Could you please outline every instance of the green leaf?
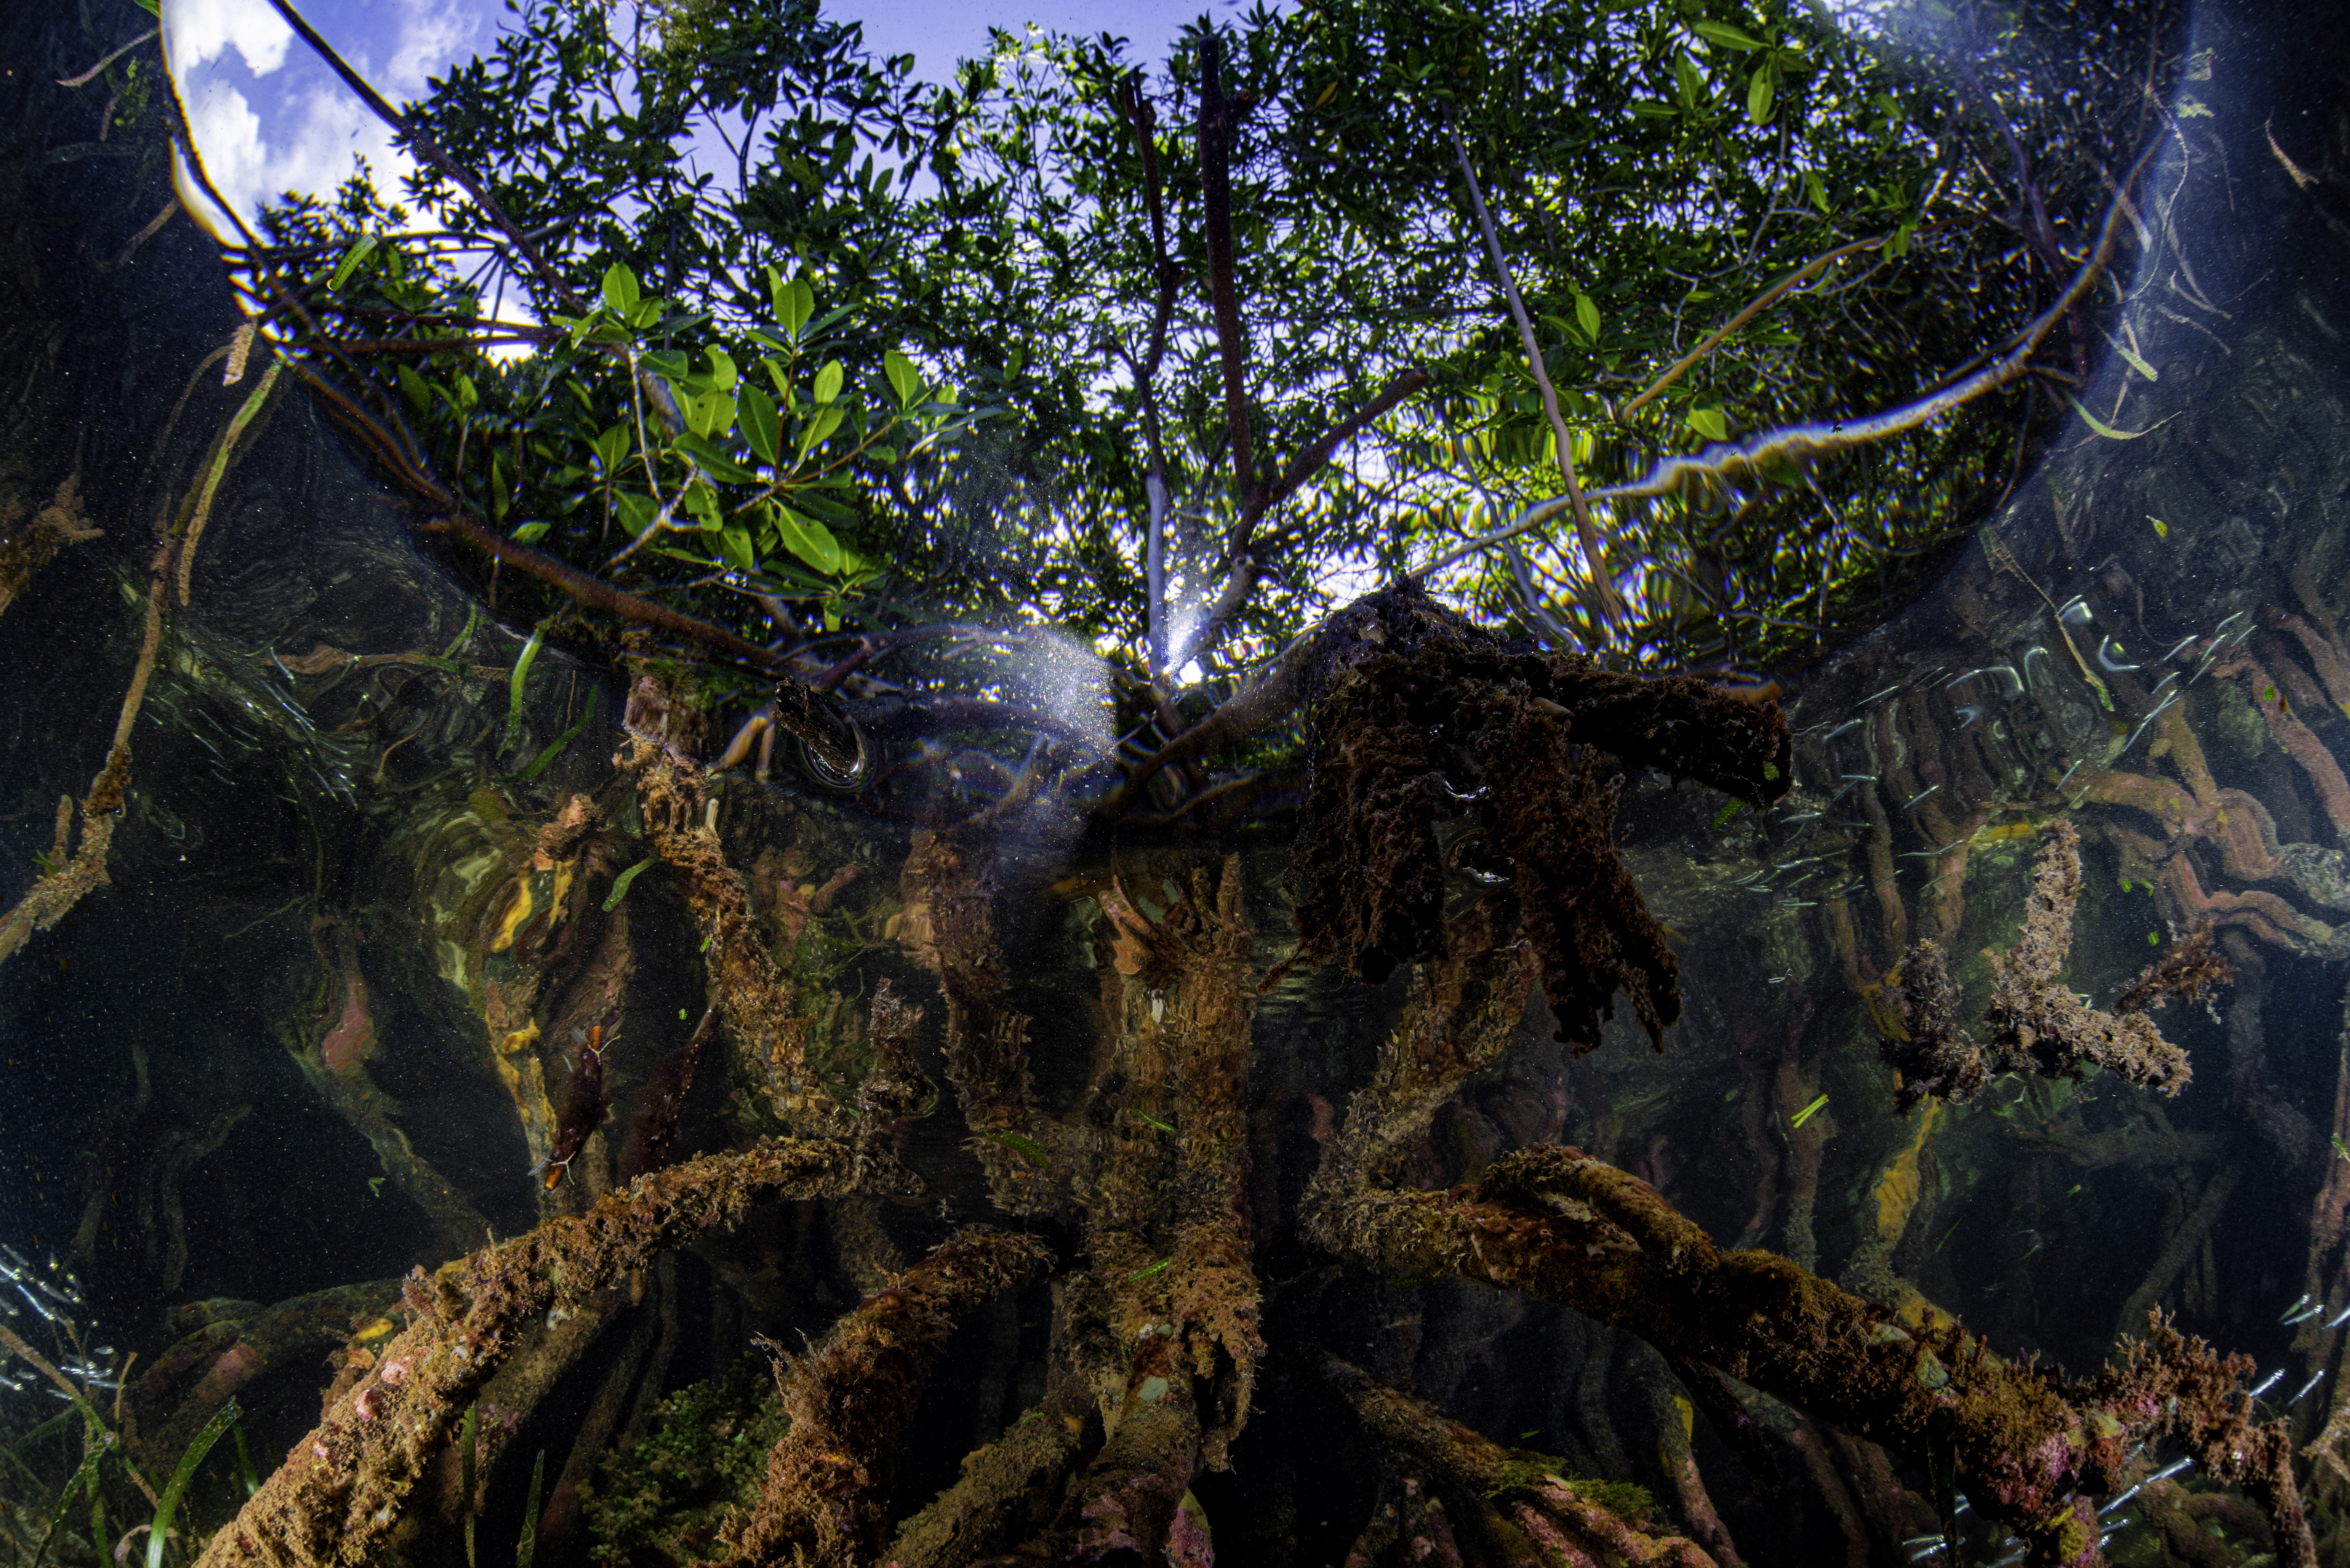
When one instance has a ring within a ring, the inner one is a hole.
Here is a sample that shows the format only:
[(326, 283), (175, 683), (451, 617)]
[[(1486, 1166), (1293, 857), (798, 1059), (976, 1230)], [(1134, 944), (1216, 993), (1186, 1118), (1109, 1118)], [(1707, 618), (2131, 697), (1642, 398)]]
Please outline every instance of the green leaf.
[(1832, 212), (1824, 181), (1816, 170), (1805, 169), (1803, 173), (1803, 182), (1806, 195), (1817, 211), (1825, 215)]
[(1774, 99), (1775, 72), (1768, 64), (1758, 69), (1751, 76), (1747, 102), (1747, 112), (1752, 122), (1758, 126), (1767, 126), (1771, 120)]
[(1711, 441), (1720, 441), (1728, 440), (1728, 430), (1725, 417), (1721, 408), (1691, 409), (1686, 416), (1686, 423), (1689, 429)]
[(1711, 43), (1731, 50), (1749, 51), (1767, 47), (1762, 41), (1731, 26), (1713, 21), (1699, 21), (1690, 24), (1691, 30)]
[(640, 536), (655, 524), (659, 516), (659, 505), (649, 496), (636, 492), (619, 492), (613, 499), (624, 528), (633, 537)]
[(689, 428), (695, 435), (714, 440), (733, 431), (737, 408), (733, 398), (724, 391), (712, 390), (699, 394), (689, 400), (686, 406)]
[(625, 426), (616, 425), (603, 431), (594, 442), (597, 456), (608, 479), (617, 470), (629, 452), (631, 445), (631, 434)]
[(813, 396), (816, 405), (829, 405), (837, 401), (845, 381), (846, 370), (837, 359), (827, 362), (818, 373), (815, 381)]
[(546, 747), (531, 761), (511, 776), (511, 782), (526, 783), (536, 779), (568, 744), (581, 733), (595, 718), (600, 708), (601, 687), (590, 686), (589, 701), (578, 719), (558, 737)]
[(620, 873), (601, 906), (602, 911), (608, 912), (614, 910), (624, 898), (634, 880), (647, 868), (659, 863), (657, 857), (648, 857)]
[(719, 391), (730, 391), (733, 389), (738, 379), (737, 369), (732, 358), (722, 347), (711, 346), (703, 350), (712, 367), (712, 379)]
[(1019, 1154), (1039, 1171), (1047, 1168), (1048, 1160), (1045, 1150), (1035, 1140), (1023, 1134), (1006, 1131), (995, 1131), (984, 1135), (987, 1139)]
[(817, 408), (803, 426), (798, 443), (800, 452), (806, 453), (825, 441), (842, 421), (846, 410), (837, 405)]
[(2150, 433), (2163, 423), (2168, 422), (2167, 419), (2145, 430), (2133, 431), (2122, 430), (2106, 423), (2089, 411), (2073, 394), (2068, 391), (2064, 395), (2080, 418), (2097, 434), (2109, 440), (2121, 441), (2135, 440)]
[(1596, 303), (1579, 291), (1575, 294), (1575, 313), (1576, 324), (1586, 339), (1596, 343), (1601, 326), (1601, 317)]
[(513, 531), (511, 537), (517, 543), (533, 544), (545, 536), (551, 525), (547, 521), (538, 520), (525, 523)]
[(898, 349), (892, 348), (884, 354), (885, 374), (898, 398), (901, 408), (911, 406), (921, 395), (921, 380), (920, 373), (910, 358)]
[(637, 304), (640, 296), (638, 281), (633, 272), (624, 264), (615, 262), (603, 275), (601, 288), (603, 298), (615, 313), (626, 316)]
[(816, 570), (828, 576), (838, 573), (841, 564), (841, 550), (836, 539), (822, 523), (802, 516), (786, 506), (776, 504), (772, 509), (777, 535), (786, 549)]
[(536, 1542), (536, 1531), (540, 1513), (539, 1506), (544, 1479), (546, 1450), (541, 1449), (536, 1456), (527, 1493), (522, 1528), (516, 1550), (516, 1568), (533, 1568)]
[(1694, 109), (1704, 94), (1703, 78), (1694, 64), (1685, 53), (1676, 56), (1675, 71), (1677, 94), (1685, 108)]
[(200, 1465), (220, 1437), (240, 1417), (241, 1410), (233, 1397), (205, 1425), (183, 1452), (159, 1502), (148, 1534), (146, 1568), (162, 1568), (168, 1534), (181, 1502)]
[(1129, 1282), (1136, 1282), (1159, 1274), (1171, 1266), (1173, 1260), (1170, 1258), (1161, 1260), (1136, 1272), (1128, 1276)]
[(362, 236), (348, 249), (331, 276), (328, 286), (331, 292), (341, 289), (353, 273), (378, 244), (378, 236), (370, 234)]
[(1720, 829), (1730, 822), (1732, 817), (1744, 808), (1744, 802), (1733, 800), (1723, 806), (1712, 820), (1711, 826), (1715, 829)]
[(511, 748), (520, 741), (525, 692), (531, 669), (542, 647), (546, 623), (542, 621), (534, 630), (515, 663), (510, 675), (510, 702), (509, 714), (500, 747), (501, 752)]
[(737, 416), (742, 432), (748, 444), (763, 462), (771, 465), (777, 462), (779, 453), (780, 421), (775, 402), (763, 389), (751, 382), (743, 382), (736, 391)]
[(806, 279), (796, 279), (788, 284), (777, 286), (773, 293), (777, 317), (790, 337), (796, 339), (814, 312), (814, 291)]
[(673, 443), (674, 449), (691, 457), (712, 479), (729, 483), (754, 483), (758, 476), (751, 470), (741, 465), (723, 451), (702, 437), (689, 431), (679, 434)]
[(463, 1517), (463, 1537), (468, 1568), (476, 1568), (475, 1531), (478, 1496), (475, 1479), (479, 1443), (478, 1414), (479, 1399), (467, 1404), (460, 1436), (461, 1474), (460, 1500)]
[(755, 573), (758, 568), (758, 558), (754, 545), (746, 530), (737, 524), (723, 527), (720, 535), (721, 546), (726, 556), (745, 573)]

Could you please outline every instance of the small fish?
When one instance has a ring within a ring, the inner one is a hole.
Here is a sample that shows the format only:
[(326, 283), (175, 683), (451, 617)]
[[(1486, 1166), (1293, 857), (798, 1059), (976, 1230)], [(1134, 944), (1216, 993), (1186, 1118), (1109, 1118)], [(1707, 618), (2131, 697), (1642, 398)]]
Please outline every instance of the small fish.
[(2036, 645), (2025, 652), (2021, 662), (2022, 671), (2028, 680), (2031, 670), (2031, 661), (2035, 656), (2053, 659), (2053, 655), (2045, 646)]
[(607, 1107), (602, 1052), (605, 1047), (603, 1026), (598, 1023), (590, 1030), (576, 1060), (557, 1121), (554, 1142), (542, 1169), (544, 1187), (551, 1190), (568, 1179), (568, 1167), (604, 1118)]
[(2126, 753), (2143, 732), (2166, 711), (2179, 701), (2179, 693), (2174, 692), (2143, 720), (2136, 730), (2132, 732), (2121, 750)]
[(1970, 728), (1985, 717), (1989, 711), (1988, 704), (1967, 704), (1957, 709), (1957, 714), (1962, 721), (1958, 727), (1961, 731)]
[(2147, 1479), (2151, 1481), (2167, 1480), (2192, 1467), (2195, 1462), (2191, 1458), (2180, 1458)]
[(1176, 1134), (1177, 1130), (1173, 1126), (1146, 1113), (1135, 1111), (1137, 1117), (1149, 1126), (1162, 1132), (1171, 1135)]
[(1796, 822), (1819, 818), (1824, 814), (1815, 810), (1807, 812), (1790, 815), (1781, 818), (1784, 822)]
[(2090, 624), (2095, 617), (2083, 597), (2075, 596), (2058, 610), (2059, 620), (2067, 625), (2081, 626)]
[(2165, 660), (2174, 659), (2183, 651), (2187, 650), (2198, 642), (2200, 634), (2189, 634), (2163, 656)]
[(2145, 1483), (2141, 1482), (2131, 1486), (2115, 1496), (2097, 1510), (2101, 1517), (2107, 1516), (2122, 1508), (2140, 1492)]
[(2248, 1392), (2251, 1398), (2257, 1399), (2278, 1383), (2284, 1375), (2284, 1369), (2281, 1367)]
[(2107, 650), (2126, 655), (2126, 649), (2108, 636), (2101, 639), (2097, 652), (2099, 665), (2109, 672), (2128, 672), (2141, 668), (2141, 664), (2116, 662)]
[(1860, 719), (1853, 719), (1833, 730), (1825, 737), (1825, 741), (1831, 742), (1846, 733), (1862, 726), (1866, 721)]
[(2312, 1299), (2311, 1293), (2306, 1292), (2287, 1309), (2286, 1314), (2280, 1319), (2281, 1323), (2292, 1321), (2293, 1315), (2307, 1304)]
[(1857, 783), (1872, 783), (1878, 782), (1878, 775), (1871, 774), (1862, 774), (1847, 773), (1841, 775), (1845, 779)]
[(2325, 1375), (2324, 1369), (2321, 1369), (2308, 1379), (2304, 1384), (2285, 1404), (2288, 1408), (2296, 1404), (2314, 1388)]
[(1791, 1127), (1799, 1129), (1814, 1115), (1828, 1103), (1829, 1096), (1823, 1093), (1791, 1118)]
[(1939, 783), (1929, 786), (1903, 805), (1901, 810), (1906, 811), (1914, 807), (1941, 788)]
[(1901, 691), (1903, 687), (1898, 683), (1862, 701), (1861, 706), (1866, 707), (1873, 704)]
[(1817, 907), (1817, 900), (1798, 900), (1789, 899), (1783, 902), (1783, 908), (1794, 909)]
[(1163, 1259), (1132, 1273), (1129, 1277), (1129, 1282), (1142, 1280), (1162, 1272), (1171, 1266), (1173, 1259)]
[(2282, 1320), (2283, 1324), (2288, 1325), (2300, 1323), (2319, 1315), (2324, 1309), (2324, 1303), (2319, 1302), (2295, 1314)]
[(2339, 1326), (2346, 1320), (2350, 1320), (2350, 1307), (2345, 1307), (2342, 1312), (2327, 1322), (2324, 1326), (2329, 1330)]

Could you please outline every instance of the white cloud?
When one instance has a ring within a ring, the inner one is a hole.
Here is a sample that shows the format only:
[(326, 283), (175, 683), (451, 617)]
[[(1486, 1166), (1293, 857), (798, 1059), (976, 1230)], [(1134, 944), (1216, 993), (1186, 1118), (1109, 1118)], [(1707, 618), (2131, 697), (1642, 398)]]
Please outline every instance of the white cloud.
[[(183, 88), (191, 131), (211, 184), (235, 211), (249, 220), (256, 206), (250, 198), (266, 163), (267, 151), (260, 135), (260, 120), (241, 90), (215, 81), (192, 92)], [(243, 243), (233, 233), (216, 235), (227, 243)]]
[(484, 19), (477, 10), (469, 11), (450, 0), (409, 0), (404, 4), (400, 39), (380, 88), (395, 99), (421, 94), (429, 77), (446, 70), (457, 57), (469, 54), (476, 47)]
[(175, 70), (187, 73), (222, 57), (233, 47), (255, 77), (266, 76), (281, 67), (295, 36), (287, 23), (264, 0), (165, 0), (162, 20)]

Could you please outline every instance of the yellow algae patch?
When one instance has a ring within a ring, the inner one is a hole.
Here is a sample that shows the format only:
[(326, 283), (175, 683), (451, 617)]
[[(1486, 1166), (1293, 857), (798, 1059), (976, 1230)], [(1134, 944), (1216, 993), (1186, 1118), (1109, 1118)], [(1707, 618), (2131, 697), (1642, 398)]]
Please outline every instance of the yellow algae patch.
[(354, 1336), (361, 1345), (380, 1338), (394, 1333), (398, 1325), (389, 1317), (379, 1317), (359, 1329)]
[(1923, 1148), (1941, 1106), (1938, 1099), (1928, 1097), (1918, 1121), (1915, 1136), (1886, 1168), (1875, 1188), (1878, 1236), (1889, 1241), (1899, 1236), (1920, 1195), (1919, 1165)]
[(533, 1044), (540, 1038), (541, 1031), (538, 1023), (534, 1020), (522, 1029), (508, 1033), (504, 1037), (499, 1047), (501, 1054), (510, 1055), (525, 1049)]
[(516, 891), (507, 910), (500, 921), (497, 932), (489, 948), (490, 952), (501, 952), (511, 949), (520, 927), (534, 914), (535, 902), (529, 876), (525, 875), (516, 880)]
[(1693, 1439), (1694, 1414), (1692, 1402), (1686, 1394), (1677, 1393), (1674, 1397), (1674, 1404), (1681, 1423), (1685, 1440)]

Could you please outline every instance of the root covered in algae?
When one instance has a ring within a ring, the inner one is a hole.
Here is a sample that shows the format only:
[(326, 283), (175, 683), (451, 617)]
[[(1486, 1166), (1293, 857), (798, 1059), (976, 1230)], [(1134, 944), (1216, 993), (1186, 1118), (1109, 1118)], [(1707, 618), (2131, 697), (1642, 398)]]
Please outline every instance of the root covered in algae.
[(2195, 932), (2124, 992), (2113, 1014), (2098, 1010), (2062, 982), (2083, 883), (2078, 835), (2070, 820), (2051, 821), (2033, 872), (2023, 930), (2012, 948), (1990, 954), (1995, 991), (1982, 1020), (1989, 1039), (1979, 1043), (1956, 1022), (1960, 995), (1949, 974), (1948, 953), (1932, 939), (1920, 939), (1905, 956), (1899, 1004), (1908, 1038), (1885, 1042), (1885, 1057), (1903, 1074), (1898, 1101), (1905, 1113), (1929, 1094), (1960, 1105), (1971, 1101), (1998, 1075), (2017, 1071), (2046, 1077), (2078, 1076), (2101, 1066), (2132, 1084), (2176, 1096), (2192, 1075), (2187, 1054), (2162, 1035), (2146, 1011), (2178, 996), (2194, 997), (2232, 977), (2227, 961), (2211, 952), (2209, 926)]
[(1748, 702), (1694, 677), (1640, 678), (1591, 669), (1579, 661), (1503, 641), (1406, 585), (1374, 595), (1342, 613), (1305, 680), (1315, 735), (1313, 778), (1291, 878), (1299, 917), (1300, 958), (1317, 962), (1343, 957), (1355, 976), (1376, 985), (1400, 964), (1436, 959), (1444, 951), (1446, 859), (1439, 823), (1467, 826), (1451, 851), (1453, 865), (1471, 876), (1510, 886), (1563, 1041), (1587, 1052), (1621, 991), (1653, 1043), (1681, 1013), (1677, 961), (1613, 843), (1615, 810), (1626, 770), (1648, 767), (1763, 804), (1786, 793), (1792, 779), (1792, 740), (1777, 704)]

